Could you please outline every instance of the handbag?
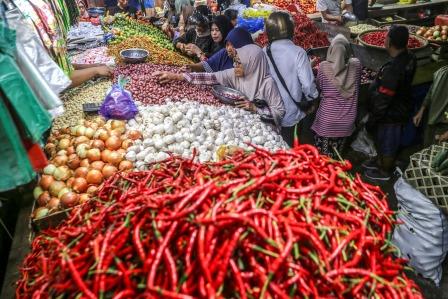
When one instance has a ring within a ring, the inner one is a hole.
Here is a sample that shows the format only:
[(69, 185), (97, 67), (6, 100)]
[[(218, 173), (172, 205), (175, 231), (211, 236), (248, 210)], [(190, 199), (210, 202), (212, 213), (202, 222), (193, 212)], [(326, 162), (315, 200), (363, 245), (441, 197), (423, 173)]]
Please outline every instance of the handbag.
[(317, 99), (313, 99), (312, 101), (308, 101), (302, 93), (302, 100), (298, 103), (292, 96), (281, 74), (279, 71), (277, 66), (273, 58), (271, 50), (271, 45), (270, 43), (267, 47), (267, 55), (273, 66), (276, 74), (281, 83), (283, 87), (287, 92), (289, 96), (301, 111), (308, 111), (314, 104)]

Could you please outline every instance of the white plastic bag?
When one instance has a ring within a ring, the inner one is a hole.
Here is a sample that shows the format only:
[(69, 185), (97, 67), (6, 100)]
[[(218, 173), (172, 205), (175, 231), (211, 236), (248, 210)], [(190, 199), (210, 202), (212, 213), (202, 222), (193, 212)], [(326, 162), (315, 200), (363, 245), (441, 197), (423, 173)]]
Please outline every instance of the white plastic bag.
[(394, 187), (398, 203), (399, 211), (398, 218), (403, 224), (396, 226), (393, 234), (392, 241), (400, 250), (403, 257), (409, 259), (409, 265), (413, 267), (419, 274), (434, 281), (436, 285), (439, 285), (442, 275), (442, 264), (448, 250), (448, 221), (442, 212), (427, 198), (421, 193), (408, 184), (403, 178), (399, 178)]
[(351, 145), (352, 149), (358, 152), (360, 152), (370, 157), (374, 157), (377, 156), (377, 152), (375, 148), (374, 142), (372, 140), (369, 136), (365, 127), (363, 126), (359, 131), (355, 139), (352, 143)]

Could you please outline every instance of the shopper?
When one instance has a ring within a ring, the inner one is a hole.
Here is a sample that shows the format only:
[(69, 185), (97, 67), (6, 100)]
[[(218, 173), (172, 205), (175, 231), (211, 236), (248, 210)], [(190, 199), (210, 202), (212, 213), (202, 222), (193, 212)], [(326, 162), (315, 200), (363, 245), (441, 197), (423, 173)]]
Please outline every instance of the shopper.
[(233, 9), (226, 9), (224, 12), (224, 14), (230, 21), (233, 25), (235, 28), (237, 24), (238, 15), (238, 11)]
[[(196, 72), (209, 72), (209, 73), (221, 71), (228, 69), (233, 68), (234, 64), (233, 58), (232, 54), (235, 52), (229, 53), (225, 47), (217, 52), (208, 59), (204, 61), (194, 64), (186, 66), (188, 70)], [(253, 40), (249, 32), (242, 28), (236, 28), (229, 32), (226, 39), (226, 43), (232, 46), (231, 48), (238, 49), (250, 44), (253, 44)]]
[(354, 130), (354, 124), (357, 113), (357, 105), (360, 85), (361, 71), (362, 67), (360, 61), (356, 58), (350, 58), (350, 43), (344, 36), (339, 34), (333, 40), (327, 52), (326, 60), (320, 63), (317, 76), (317, 83), (321, 93), (321, 100), (312, 129), (316, 133), (315, 138), (315, 144), (321, 153), (335, 159), (343, 152), (346, 138), (352, 134)]
[[(246, 96), (247, 100), (237, 101), (236, 106), (262, 115), (271, 115), (276, 127), (280, 128), (282, 119), (285, 113), (285, 108), (280, 94), (274, 80), (269, 73), (269, 65), (262, 49), (256, 45), (251, 44), (238, 49), (233, 48), (230, 43), (225, 44), (230, 53), (236, 52), (239, 63), (235, 67), (235, 68), (213, 73), (190, 73), (178, 74), (166, 72), (156, 72), (154, 75), (158, 77), (160, 83), (168, 83), (171, 81), (186, 81), (193, 84), (198, 84), (211, 85), (220, 84), (237, 90), (241, 92)], [(267, 104), (263, 107), (255, 103), (261, 103), (262, 100)]]
[(316, 10), (321, 13), (321, 18), (323, 23), (330, 23), (338, 25), (342, 25), (343, 22), (342, 13), (345, 10), (353, 13), (352, 0), (344, 0), (341, 4), (341, 0), (317, 0), (316, 5)]
[[(182, 0), (177, 1), (170, 6), (170, 9), (166, 15), (166, 20), (161, 29), (165, 32), (170, 39), (174, 40), (178, 38), (179, 36), (183, 36), (187, 31), (194, 27), (188, 23), (189, 18), (192, 16), (194, 9), (189, 0), (185, 0), (185, 2), (181, 2)], [(176, 11), (179, 4), (179, 12)]]
[(132, 16), (135, 16), (137, 11), (137, 8), (130, 6), (128, 0), (118, 0), (116, 6), (110, 7), (108, 11), (109, 15), (114, 15), (118, 13), (129, 13), (131, 17)]
[[(207, 17), (196, 11), (192, 16), (189, 21), (196, 26), (189, 30), (182, 36), (181, 36), (174, 41), (175, 47), (183, 53), (191, 57), (195, 57), (202, 61), (206, 59), (212, 49), (213, 43), (210, 33), (209, 25), (209, 21)], [(200, 51), (195, 51), (196, 47), (200, 49)]]
[(437, 142), (439, 138), (436, 139), (436, 136), (444, 135), (442, 134), (448, 130), (448, 66), (444, 66), (435, 72), (433, 83), (428, 92), (420, 109), (413, 119), (415, 125), (420, 127), (425, 111), (428, 111), (428, 122), (425, 128), (424, 139), (425, 148), (426, 147)]
[[(210, 30), (210, 34), (213, 41), (209, 53), (205, 53), (205, 56), (208, 58), (220, 50), (225, 48), (225, 40), (228, 34), (233, 28), (233, 26), (228, 19), (224, 16), (217, 16), (212, 19)], [(197, 45), (189, 45), (189, 50), (195, 55), (199, 57), (201, 50)]]
[[(315, 85), (313, 72), (307, 55), (304, 49), (295, 45), (292, 41), (294, 33), (294, 23), (289, 13), (285, 12), (275, 12), (270, 15), (265, 24), (269, 44), (264, 50), (267, 56), (270, 68), (270, 72), (276, 83), (282, 97), (285, 107), (286, 112), (282, 122), (281, 136), (291, 147), (293, 144), (295, 132), (302, 143), (305, 138), (301, 135), (304, 132), (302, 119), (308, 114), (312, 112), (313, 103), (318, 97), (318, 92)], [(312, 139), (307, 141), (312, 143)]]
[(394, 25), (390, 29), (386, 37), (385, 46), (392, 60), (384, 65), (380, 70), (376, 78), (371, 84), (369, 92), (370, 128), (373, 129), (377, 145), (378, 159), (365, 162), (362, 166), (366, 169), (365, 176), (373, 180), (389, 180), (401, 142), (401, 136), (404, 124), (408, 123), (411, 116), (412, 103), (411, 96), (412, 81), (416, 70), (416, 58), (414, 54), (407, 49), (409, 34), (407, 27)]
[(78, 0), (77, 3), (79, 11), (79, 21), (89, 21), (90, 19), (89, 15), (87, 11), (86, 6), (84, 2), (80, 0)]

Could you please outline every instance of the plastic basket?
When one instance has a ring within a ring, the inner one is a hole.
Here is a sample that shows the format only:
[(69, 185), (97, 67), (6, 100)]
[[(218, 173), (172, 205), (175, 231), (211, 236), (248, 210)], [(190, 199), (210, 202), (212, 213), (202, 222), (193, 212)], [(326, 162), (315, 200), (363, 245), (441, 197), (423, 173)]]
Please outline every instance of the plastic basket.
[(408, 183), (427, 197), (447, 215), (448, 215), (448, 176), (444, 176), (434, 170), (431, 166), (433, 159), (440, 151), (448, 149), (448, 143), (443, 143), (440, 145), (432, 145), (432, 146), (414, 154), (410, 158), (410, 164), (406, 170), (404, 176)]

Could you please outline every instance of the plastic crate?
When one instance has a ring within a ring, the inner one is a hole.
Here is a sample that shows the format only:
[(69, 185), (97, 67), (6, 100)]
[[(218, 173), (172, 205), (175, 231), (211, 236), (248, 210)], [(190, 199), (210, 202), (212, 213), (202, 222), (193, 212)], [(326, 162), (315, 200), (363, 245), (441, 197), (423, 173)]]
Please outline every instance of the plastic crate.
[(437, 172), (435, 172), (431, 165), (434, 158), (440, 151), (448, 149), (448, 143), (443, 143), (440, 145), (433, 145), (421, 151), (414, 154), (410, 157), (410, 164), (406, 170), (404, 176), (408, 183), (427, 197), (447, 215), (448, 215), (448, 176), (444, 176)]

